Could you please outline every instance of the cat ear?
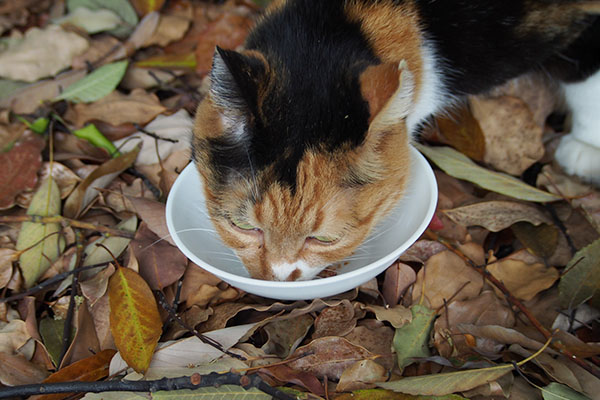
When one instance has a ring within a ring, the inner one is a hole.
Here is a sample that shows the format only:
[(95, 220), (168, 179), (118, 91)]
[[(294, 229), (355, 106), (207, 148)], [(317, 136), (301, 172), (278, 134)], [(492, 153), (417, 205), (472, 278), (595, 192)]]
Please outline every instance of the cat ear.
[(213, 103), (219, 107), (228, 125), (236, 126), (236, 131), (242, 131), (238, 128), (248, 123), (250, 118), (258, 116), (258, 90), (266, 72), (266, 63), (263, 57), (253, 52), (246, 52), (249, 54), (243, 54), (235, 51), (223, 49), (217, 46), (215, 51), (210, 78), (211, 83), (210, 94)]
[(368, 67), (360, 76), (360, 85), (362, 95), (369, 105), (370, 117), (369, 121), (371, 130), (401, 123), (408, 115), (412, 110), (415, 85), (414, 77), (408, 68), (407, 62), (403, 60), (399, 64), (391, 63), (386, 63)]

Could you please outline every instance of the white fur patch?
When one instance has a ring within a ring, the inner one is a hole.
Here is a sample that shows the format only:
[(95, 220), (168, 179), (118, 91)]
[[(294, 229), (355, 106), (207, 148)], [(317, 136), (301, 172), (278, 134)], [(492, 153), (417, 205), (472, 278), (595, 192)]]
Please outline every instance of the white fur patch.
[(274, 279), (281, 281), (287, 280), (292, 273), (297, 270), (300, 271), (300, 275), (297, 280), (306, 280), (311, 279), (319, 273), (323, 269), (316, 267), (310, 267), (306, 262), (302, 261), (297, 261), (293, 263), (281, 263), (272, 265), (271, 267), (273, 274)]
[(455, 100), (447, 91), (440, 72), (439, 62), (435, 54), (434, 46), (426, 41), (421, 47), (422, 61), (422, 73), (421, 86), (418, 90), (416, 101), (413, 109), (411, 113), (407, 118), (407, 125), (410, 133), (413, 134), (418, 126), (422, 122), (428, 117), (444, 108), (453, 104)]
[(572, 130), (570, 134), (563, 137), (555, 154), (556, 159), (567, 173), (577, 175), (585, 180), (600, 184), (600, 70), (584, 81), (576, 83), (562, 84), (567, 102), (572, 111)]

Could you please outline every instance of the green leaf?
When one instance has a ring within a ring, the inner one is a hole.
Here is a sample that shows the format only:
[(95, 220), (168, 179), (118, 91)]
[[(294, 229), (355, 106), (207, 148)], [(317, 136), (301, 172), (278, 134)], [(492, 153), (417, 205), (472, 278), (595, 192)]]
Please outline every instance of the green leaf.
[(114, 144), (109, 140), (98, 130), (94, 124), (90, 124), (82, 128), (72, 132), (77, 137), (86, 140), (92, 144), (97, 147), (106, 149), (114, 158), (120, 155), (120, 154)]
[(398, 365), (401, 369), (414, 362), (413, 358), (420, 357), (426, 357), (430, 356), (428, 344), (433, 321), (436, 314), (435, 310), (431, 310), (424, 306), (417, 304), (411, 307), (411, 311), (413, 317), (411, 322), (396, 329), (395, 335), (393, 341), (393, 346), (396, 351), (398, 360)]
[(229, 400), (233, 399), (240, 400), (272, 400), (271, 396), (254, 388), (246, 390), (239, 386), (228, 385), (224, 385), (218, 388), (209, 387), (192, 390), (160, 391), (152, 394), (152, 399), (157, 400), (171, 399), (176, 400), (180, 400), (184, 398), (187, 400)]
[(567, 266), (564, 273), (559, 282), (559, 299), (562, 306), (566, 308), (574, 308), (600, 293), (600, 239), (597, 240), (577, 252)]
[(403, 378), (394, 382), (377, 383), (377, 386), (394, 391), (416, 395), (433, 395), (438, 396), (465, 391), (495, 380), (512, 371), (515, 366), (508, 364), (504, 364), (495, 367), (429, 375), (418, 376)]
[(98, 100), (112, 92), (117, 86), (122, 79), (126, 71), (128, 65), (128, 61), (121, 61), (102, 66), (87, 76), (69, 86), (58, 96), (53, 100), (68, 100), (74, 102), (92, 102)]
[(22, 117), (17, 115), (16, 118), (23, 123), (31, 130), (36, 133), (41, 134), (45, 133), (46, 130), (50, 122), (48, 118), (43, 117), (37, 118), (34, 122), (30, 122), (26, 119)]
[(467, 157), (459, 152), (449, 147), (428, 147), (417, 143), (413, 145), (431, 160), (439, 167), (451, 176), (474, 183), (488, 190), (509, 196), (517, 199), (536, 202), (548, 202), (561, 200), (561, 197), (538, 189), (526, 184), (520, 180), (506, 174), (495, 172), (479, 166)]
[[(60, 223), (49, 223), (45, 224), (34, 222), (23, 222), (16, 245), (17, 250), (26, 250), (20, 255), (19, 262), (26, 288), (34, 285), (39, 277), (45, 272), (64, 250), (65, 244), (64, 239), (57, 233), (61, 230)], [(33, 197), (26, 215), (49, 216), (55, 216), (60, 215), (61, 207), (60, 191), (53, 179), (45, 179)]]
[[(62, 344), (65, 321), (48, 317), (46, 317), (40, 320), (39, 331), (42, 337), (44, 345), (46, 348), (55, 365), (58, 363), (60, 355), (62, 351), (63, 343)], [(73, 327), (71, 337), (71, 341), (74, 336), (73, 334), (75, 330)]]
[(544, 400), (590, 400), (590, 398), (579, 393), (565, 385), (553, 382), (547, 386), (542, 389), (542, 393)]
[(118, 37), (123, 38), (127, 37), (132, 31), (139, 21), (137, 14), (128, 0), (67, 0), (68, 11), (71, 12), (80, 7), (85, 7), (91, 10), (107, 9), (115, 13), (126, 23), (124, 25), (109, 32)]

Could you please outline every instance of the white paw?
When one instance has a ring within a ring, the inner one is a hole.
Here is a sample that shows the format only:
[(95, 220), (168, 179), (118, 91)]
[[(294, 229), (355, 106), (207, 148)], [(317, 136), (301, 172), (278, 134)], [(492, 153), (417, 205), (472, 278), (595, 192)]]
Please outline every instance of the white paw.
[(575, 175), (588, 182), (600, 185), (600, 148), (594, 146), (590, 144), (577, 140), (571, 133), (562, 138), (555, 154), (555, 158), (565, 171), (571, 175)]

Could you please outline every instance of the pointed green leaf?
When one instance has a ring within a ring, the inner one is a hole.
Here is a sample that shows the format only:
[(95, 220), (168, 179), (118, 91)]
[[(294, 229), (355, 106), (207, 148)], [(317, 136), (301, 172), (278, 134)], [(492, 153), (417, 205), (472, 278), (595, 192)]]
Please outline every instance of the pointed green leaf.
[[(44, 317), (39, 324), (39, 332), (42, 337), (43, 343), (51, 358), (55, 365), (57, 365), (63, 346), (62, 339), (63, 341), (63, 333), (65, 322), (64, 320), (56, 319), (49, 317)], [(75, 328), (72, 329), (71, 340), (74, 336)]]
[(566, 308), (574, 308), (591, 298), (600, 294), (600, 239), (597, 240), (577, 252), (567, 266), (564, 273), (559, 282), (559, 298), (562, 306)]
[(579, 393), (565, 385), (553, 382), (547, 386), (542, 389), (542, 393), (544, 400), (590, 400), (589, 397), (583, 395)]
[(89, 124), (82, 128), (72, 132), (75, 136), (86, 140), (95, 146), (106, 149), (114, 158), (120, 155), (120, 154), (115, 145), (102, 134), (97, 128), (94, 124)]
[[(20, 255), (19, 262), (26, 288), (34, 285), (39, 277), (45, 272), (64, 250), (65, 245), (64, 240), (58, 233), (61, 229), (60, 224), (56, 223), (43, 224), (35, 222), (23, 222), (16, 245), (17, 250), (26, 250)], [(53, 179), (45, 179), (33, 197), (27, 212), (28, 215), (47, 216), (55, 216), (60, 215), (61, 207), (60, 191)]]
[(439, 167), (451, 176), (474, 183), (488, 190), (506, 195), (517, 199), (535, 202), (549, 202), (561, 200), (561, 197), (538, 189), (526, 184), (520, 180), (506, 174), (495, 172), (479, 166), (467, 157), (459, 152), (449, 147), (428, 147), (417, 143), (413, 145), (431, 160)]
[(407, 394), (393, 392), (388, 390), (378, 389), (366, 389), (364, 390), (357, 390), (350, 393), (346, 393), (336, 398), (336, 400), (468, 400), (461, 396), (452, 394), (441, 396), (415, 396)]
[(514, 365), (504, 364), (495, 367), (454, 372), (403, 378), (394, 382), (377, 383), (377, 386), (394, 391), (416, 395), (431, 395), (440, 396), (472, 389), (483, 384), (496, 380), (514, 369)]
[(92, 102), (98, 100), (112, 92), (117, 86), (122, 79), (126, 71), (128, 65), (128, 61), (121, 61), (102, 66), (87, 76), (69, 86), (58, 96), (53, 100), (68, 100), (74, 102)]
[(17, 114), (16, 118), (23, 123), (31, 130), (36, 133), (41, 134), (43, 134), (46, 130), (50, 122), (48, 118), (44, 117), (37, 118), (34, 122), (30, 122), (26, 119), (18, 115)]
[(424, 306), (417, 304), (411, 307), (412, 317), (412, 321), (397, 329), (393, 341), (393, 346), (396, 351), (398, 360), (398, 365), (401, 369), (414, 362), (413, 358), (430, 356), (428, 344), (433, 321), (436, 314), (435, 310), (431, 310)]

